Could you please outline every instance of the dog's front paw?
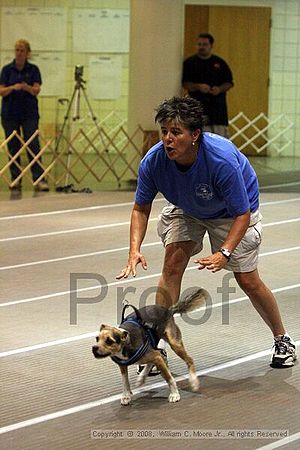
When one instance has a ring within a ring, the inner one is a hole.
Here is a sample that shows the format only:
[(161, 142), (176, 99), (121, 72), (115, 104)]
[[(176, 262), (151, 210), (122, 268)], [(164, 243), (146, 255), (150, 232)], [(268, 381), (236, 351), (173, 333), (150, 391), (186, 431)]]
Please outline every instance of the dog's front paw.
[(195, 375), (191, 375), (189, 379), (189, 383), (193, 392), (194, 392), (198, 391), (200, 387), (200, 383), (198, 377)]
[(178, 391), (178, 390), (169, 394), (168, 400), (170, 403), (174, 403), (180, 401), (180, 395)]
[(131, 393), (127, 392), (125, 393), (123, 393), (121, 397), (121, 405), (125, 406), (130, 404), (131, 403), (131, 399), (132, 397)]

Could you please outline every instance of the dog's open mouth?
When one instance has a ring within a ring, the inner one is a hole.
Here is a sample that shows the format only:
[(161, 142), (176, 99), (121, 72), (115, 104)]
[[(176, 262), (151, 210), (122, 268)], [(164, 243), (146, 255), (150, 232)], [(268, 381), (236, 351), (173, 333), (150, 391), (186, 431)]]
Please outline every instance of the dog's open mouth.
[(107, 353), (103, 354), (99, 353), (99, 351), (98, 347), (93, 347), (92, 350), (93, 354), (95, 357), (96, 358), (103, 358), (107, 357), (111, 355), (111, 353)]

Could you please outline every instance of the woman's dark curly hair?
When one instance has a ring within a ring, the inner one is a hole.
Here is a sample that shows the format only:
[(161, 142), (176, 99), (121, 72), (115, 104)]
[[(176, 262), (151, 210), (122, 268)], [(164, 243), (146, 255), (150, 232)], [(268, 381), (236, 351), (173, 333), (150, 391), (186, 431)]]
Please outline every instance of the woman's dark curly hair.
[(174, 121), (179, 123), (192, 132), (200, 128), (202, 134), (205, 121), (203, 114), (203, 110), (201, 105), (199, 101), (187, 96), (185, 97), (177, 97), (175, 96), (170, 99), (168, 99), (161, 103), (156, 110), (155, 122), (159, 123), (160, 125), (164, 122)]

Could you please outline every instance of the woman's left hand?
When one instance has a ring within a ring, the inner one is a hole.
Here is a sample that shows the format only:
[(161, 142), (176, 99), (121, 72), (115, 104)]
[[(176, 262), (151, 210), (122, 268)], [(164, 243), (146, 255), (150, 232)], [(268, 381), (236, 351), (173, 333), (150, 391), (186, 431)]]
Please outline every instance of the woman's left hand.
[(228, 261), (226, 257), (220, 252), (219, 252), (207, 257), (201, 258), (194, 260), (194, 263), (199, 264), (199, 265), (198, 269), (201, 270), (205, 268), (209, 270), (214, 273), (219, 271), (223, 269), (227, 263)]

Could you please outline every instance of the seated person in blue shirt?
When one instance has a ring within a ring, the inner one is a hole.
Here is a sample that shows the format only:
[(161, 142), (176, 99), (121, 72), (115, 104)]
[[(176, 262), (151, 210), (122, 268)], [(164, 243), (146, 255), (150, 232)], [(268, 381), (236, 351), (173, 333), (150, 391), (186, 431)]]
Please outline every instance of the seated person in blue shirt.
[[(31, 50), (29, 42), (23, 39), (19, 39), (15, 45), (15, 59), (9, 64), (3, 67), (0, 77), (0, 95), (3, 97), (2, 101), (1, 118), (6, 138), (7, 138), (16, 130), (19, 135), (22, 128), (24, 141), (27, 141), (38, 128), (39, 118), (37, 95), (39, 94), (42, 81), (40, 72), (37, 66), (28, 62)], [(40, 158), (31, 167), (33, 181), (40, 180), (34, 187), (39, 191), (48, 191), (49, 189), (45, 180), (41, 177), (44, 171), (40, 164), (42, 159)], [(29, 145), (29, 147), (33, 154), (27, 151), (29, 161), (33, 160), (33, 155), (37, 155), (40, 151), (39, 137), (35, 137)], [(9, 156), (12, 157), (19, 151), (21, 144), (18, 138), (14, 137), (8, 143)], [(17, 164), (13, 163), (10, 165), (11, 179), (13, 183), (20, 174), (21, 156), (16, 159)], [(12, 184), (11, 189), (21, 189), (21, 179), (16, 183)]]
[[(271, 362), (271, 367), (292, 367), (296, 358), (295, 345), (284, 328), (276, 301), (271, 291), (262, 281), (257, 270), (259, 248), (262, 234), (261, 215), (259, 209), (259, 189), (256, 175), (248, 160), (229, 140), (215, 134), (203, 132), (203, 114), (200, 102), (190, 97), (175, 97), (165, 101), (158, 107), (155, 121), (159, 123), (163, 140), (152, 147), (140, 163), (136, 195), (131, 217), (129, 258), (126, 266), (116, 278), (126, 278), (131, 274), (135, 277), (137, 264), (141, 263), (143, 269), (147, 269), (147, 262), (140, 250), (146, 231), (153, 200), (158, 192), (162, 193), (169, 203), (162, 211), (158, 225), (158, 232), (165, 247), (165, 256), (155, 301), (162, 306), (168, 307), (177, 302), (179, 298), (182, 278), (190, 258), (202, 250), (204, 234), (208, 233), (212, 254), (204, 257), (198, 257), (194, 260), (200, 270), (207, 269), (213, 273), (226, 269), (233, 272), (236, 280), (262, 318), (270, 328), (274, 337), (274, 343)], [(162, 340), (157, 347), (164, 347)]]

